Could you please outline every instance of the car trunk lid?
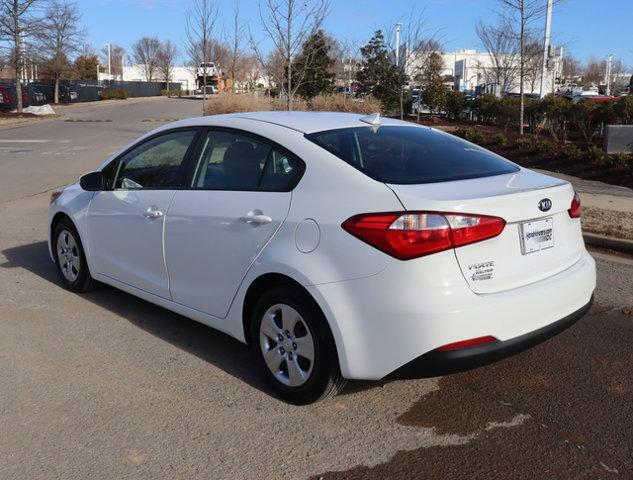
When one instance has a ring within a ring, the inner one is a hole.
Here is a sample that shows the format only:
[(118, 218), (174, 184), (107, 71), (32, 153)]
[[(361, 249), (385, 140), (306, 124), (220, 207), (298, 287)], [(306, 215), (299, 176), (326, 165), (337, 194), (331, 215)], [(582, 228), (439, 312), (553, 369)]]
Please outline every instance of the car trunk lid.
[(514, 173), (467, 180), (427, 184), (407, 185), (389, 185), (407, 210), (416, 210), (487, 215), (503, 218), (507, 224), (502, 233), (496, 237), (455, 249), (455, 255), (465, 279), (472, 290), (479, 294), (488, 294), (512, 289), (541, 280), (567, 269), (581, 257), (584, 246), (578, 219), (571, 219), (568, 213), (574, 193), (571, 185), (564, 181), (525, 169)]

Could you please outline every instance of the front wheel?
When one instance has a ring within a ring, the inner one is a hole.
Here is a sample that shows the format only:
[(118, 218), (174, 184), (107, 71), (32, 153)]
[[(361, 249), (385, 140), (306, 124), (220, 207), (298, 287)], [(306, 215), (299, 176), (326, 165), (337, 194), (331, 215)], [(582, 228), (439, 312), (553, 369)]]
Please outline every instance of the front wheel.
[(94, 288), (95, 282), (92, 278), (89, 271), (85, 254), (78, 232), (70, 220), (65, 218), (56, 225), (52, 234), (53, 246), (58, 273), (63, 284), (68, 290), (79, 293), (86, 292)]
[(307, 293), (295, 287), (282, 285), (265, 292), (257, 302), (254, 308), (251, 337), (269, 382), (276, 392), (286, 401), (296, 404), (306, 404), (315, 402), (336, 394), (346, 381), (341, 375), (334, 341), (326, 320), (317, 304)]

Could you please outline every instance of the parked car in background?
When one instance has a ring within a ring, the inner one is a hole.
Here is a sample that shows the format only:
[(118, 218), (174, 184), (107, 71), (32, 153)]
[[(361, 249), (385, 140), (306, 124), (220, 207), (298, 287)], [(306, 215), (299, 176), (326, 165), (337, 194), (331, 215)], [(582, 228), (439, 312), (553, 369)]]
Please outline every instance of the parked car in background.
[(23, 90), (27, 93), (29, 105), (39, 106), (47, 103), (47, 99), (46, 96), (41, 89), (37, 87), (30, 84), (26, 84), (28, 85), (23, 85)]
[(2, 111), (6, 111), (11, 109), (12, 101), (12, 97), (9, 89), (2, 86), (0, 86), (0, 110)]
[[(9, 95), (10, 103), (10, 109), (12, 110), (17, 107), (17, 91), (15, 85), (10, 83), (1, 83), (0, 87), (8, 91)], [(29, 102), (30, 98), (25, 88), (22, 88), (22, 103), (23, 107), (29, 106)]]
[(45, 103), (54, 103), (54, 87), (52, 84), (40, 83), (32, 83), (28, 85), (37, 90), (43, 94), (45, 98)]
[(65, 288), (83, 293), (100, 281), (220, 330), (253, 346), (265, 376), (280, 396), (294, 403), (310, 403), (334, 394), (347, 379), (409, 378), (473, 368), (526, 349), (572, 326), (591, 306), (596, 280), (595, 263), (582, 242), (580, 200), (570, 183), (523, 168), (481, 147), (435, 129), (373, 115), (303, 112), (260, 112), (192, 118), (169, 124), (150, 132), (69, 187), (52, 192), (48, 228), (49, 252)]
[(75, 102), (79, 100), (79, 94), (78, 90), (75, 86), (71, 85), (60, 85), (59, 98), (60, 102), (64, 103), (68, 103)]

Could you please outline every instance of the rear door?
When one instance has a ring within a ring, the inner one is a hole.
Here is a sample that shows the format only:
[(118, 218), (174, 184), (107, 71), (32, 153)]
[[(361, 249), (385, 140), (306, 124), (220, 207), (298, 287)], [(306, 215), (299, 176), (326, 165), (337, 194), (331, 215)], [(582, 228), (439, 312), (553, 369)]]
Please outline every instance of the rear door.
[(176, 193), (169, 209), (165, 230), (165, 253), (172, 299), (176, 302), (220, 318), (226, 316), (235, 294), (248, 270), (286, 218), (290, 207), (291, 193), (303, 172), (304, 165), (302, 161), (290, 153), (260, 137), (231, 129), (209, 129), (202, 135), (196, 154), (191, 158), (188, 188)]
[(181, 185), (185, 170), (184, 161), (193, 144), (197, 131), (189, 129), (168, 132), (144, 141), (115, 160), (104, 169), (107, 186), (106, 190), (97, 192), (90, 203), (87, 220), (88, 230), (88, 241), (92, 268), (95, 272), (161, 297), (169, 299), (168, 279), (163, 254), (163, 230), (166, 212), (177, 188)]

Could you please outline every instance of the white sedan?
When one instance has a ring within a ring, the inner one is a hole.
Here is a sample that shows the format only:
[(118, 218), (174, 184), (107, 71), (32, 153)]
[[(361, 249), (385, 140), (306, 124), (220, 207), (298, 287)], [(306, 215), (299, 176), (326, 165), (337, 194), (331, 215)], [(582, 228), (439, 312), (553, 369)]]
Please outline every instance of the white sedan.
[(74, 184), (53, 193), (50, 209), (50, 252), (65, 288), (82, 293), (100, 281), (210, 326), (254, 346), (267, 377), (279, 396), (294, 403), (310, 403), (336, 393), (347, 379), (381, 379), (385, 377), (419, 377), (472, 368), (532, 346), (570, 326), (590, 308), (595, 286), (595, 263), (585, 249), (581, 233), (579, 200), (570, 183), (522, 168), (472, 143), (433, 129), (391, 119), (340, 113), (260, 112), (193, 118), (166, 125), (150, 132)]

